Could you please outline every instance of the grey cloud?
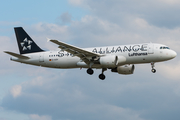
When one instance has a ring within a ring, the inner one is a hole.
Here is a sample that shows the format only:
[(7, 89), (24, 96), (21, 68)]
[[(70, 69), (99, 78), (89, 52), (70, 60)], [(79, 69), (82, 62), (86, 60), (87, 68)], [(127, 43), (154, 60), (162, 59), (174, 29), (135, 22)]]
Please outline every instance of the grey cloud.
[(60, 24), (68, 24), (72, 22), (72, 15), (67, 12), (66, 12), (62, 14), (57, 18), (57, 22)]
[[(131, 76), (125, 76), (106, 72), (107, 78), (105, 81), (100, 81), (97, 76), (100, 70), (95, 71), (95, 76), (90, 76), (85, 73), (85, 69), (80, 71), (76, 69), (74, 70), (52, 70), (46, 69), (44, 72), (47, 74), (41, 73), (34, 77), (42, 76), (42, 85), (35, 84), (39, 82), (36, 78), (35, 79), (22, 84), (22, 94), (16, 98), (13, 98), (11, 94), (9, 94), (3, 98), (2, 104), (1, 106), (5, 109), (18, 111), (27, 114), (32, 114), (47, 115), (51, 116), (54, 120), (63, 119), (74, 119), (72, 120), (81, 119), (118, 119), (125, 119), (123, 120), (134, 118), (138, 120), (145, 119), (166, 119), (163, 114), (170, 116), (177, 115), (173, 118), (178, 118), (177, 111), (179, 111), (179, 102), (178, 100), (180, 96), (174, 95), (173, 88), (174, 84), (180, 84), (178, 81), (172, 84), (171, 81), (163, 80), (160, 75), (155, 75), (148, 79), (149, 73), (141, 71), (143, 69), (137, 69), (136, 74)], [(151, 117), (149, 116), (157, 114), (156, 113), (160, 115)], [(57, 74), (62, 72), (67, 71), (62, 74)]]
[(125, 0), (127, 1), (119, 0), (115, 0), (107, 1), (109, 0), (101, 1), (94, 1), (86, 0), (86, 5), (88, 5), (92, 13), (97, 16), (103, 18), (101, 19), (106, 19), (110, 21), (118, 24), (122, 26), (126, 23), (126, 19), (130, 16), (134, 16), (143, 18), (145, 19), (151, 24), (159, 27), (174, 28), (178, 26), (180, 26), (180, 21), (179, 23), (180, 18), (178, 15), (178, 14), (180, 10), (179, 6), (175, 4), (176, 5), (170, 5), (160, 1), (155, 0), (151, 1), (135, 0)]

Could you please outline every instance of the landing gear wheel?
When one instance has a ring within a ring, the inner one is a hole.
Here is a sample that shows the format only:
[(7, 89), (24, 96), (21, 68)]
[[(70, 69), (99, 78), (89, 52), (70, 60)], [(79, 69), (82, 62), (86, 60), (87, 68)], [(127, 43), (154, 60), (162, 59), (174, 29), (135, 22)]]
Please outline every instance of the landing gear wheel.
[(154, 64), (156, 63), (152, 62), (151, 63), (152, 71), (151, 69), (152, 73), (156, 73), (156, 69), (154, 69), (155, 65)]
[(156, 69), (154, 69), (150, 70), (154, 73), (156, 73)]
[(104, 74), (100, 74), (99, 77), (99, 79), (104, 80), (105, 79), (105, 75)]
[(87, 72), (90, 76), (91, 75), (95, 72), (90, 68), (88, 70), (87, 68)]

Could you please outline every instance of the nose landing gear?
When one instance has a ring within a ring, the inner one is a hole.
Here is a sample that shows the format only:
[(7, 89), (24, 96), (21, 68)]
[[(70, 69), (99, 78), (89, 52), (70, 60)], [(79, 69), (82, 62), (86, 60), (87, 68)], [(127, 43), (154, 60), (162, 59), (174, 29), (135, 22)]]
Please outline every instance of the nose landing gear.
[(154, 73), (156, 73), (156, 69), (154, 69), (150, 70)]
[(151, 69), (152, 73), (156, 73), (156, 69), (154, 69), (155, 65), (154, 64), (156, 63), (152, 62), (151, 63), (152, 71)]

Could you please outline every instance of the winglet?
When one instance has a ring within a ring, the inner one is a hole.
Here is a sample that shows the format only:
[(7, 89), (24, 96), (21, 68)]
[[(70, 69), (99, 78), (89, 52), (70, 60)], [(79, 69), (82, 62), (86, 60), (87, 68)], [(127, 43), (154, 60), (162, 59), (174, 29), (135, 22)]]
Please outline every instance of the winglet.
[(13, 56), (18, 58), (21, 59), (31, 59), (29, 57), (22, 55), (11, 52), (7, 51), (3, 51), (6, 53)]
[(46, 37), (47, 41), (48, 42), (52, 39), (47, 38)]

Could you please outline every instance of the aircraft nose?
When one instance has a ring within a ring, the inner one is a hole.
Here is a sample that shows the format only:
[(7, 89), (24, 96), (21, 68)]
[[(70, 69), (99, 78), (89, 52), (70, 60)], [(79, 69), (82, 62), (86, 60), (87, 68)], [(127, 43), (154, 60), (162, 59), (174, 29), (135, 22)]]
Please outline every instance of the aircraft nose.
[(177, 54), (176, 52), (172, 50), (171, 53), (172, 58), (174, 58), (178, 55)]

